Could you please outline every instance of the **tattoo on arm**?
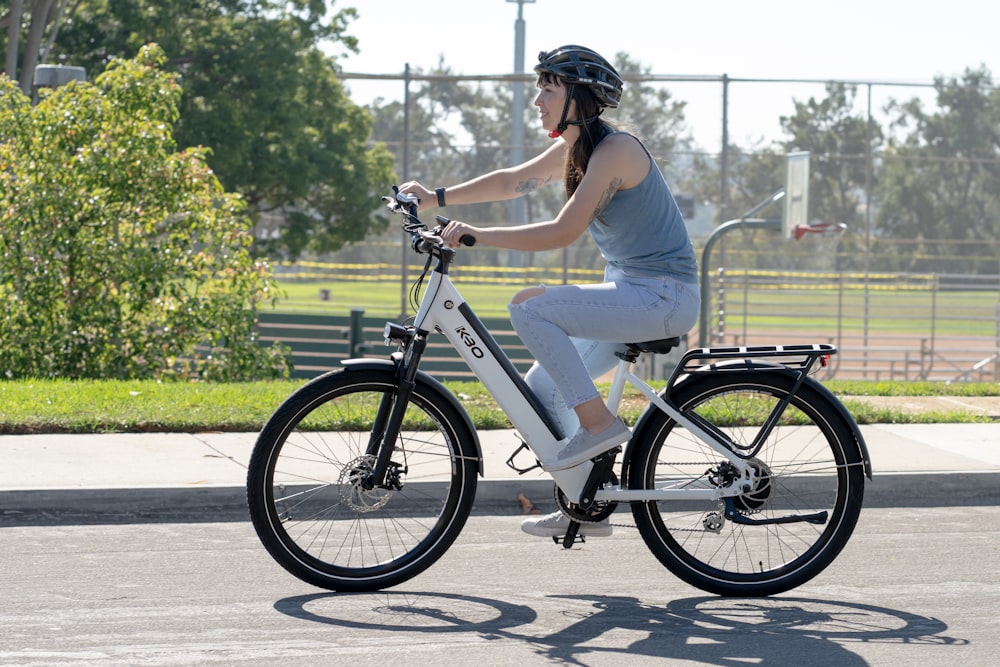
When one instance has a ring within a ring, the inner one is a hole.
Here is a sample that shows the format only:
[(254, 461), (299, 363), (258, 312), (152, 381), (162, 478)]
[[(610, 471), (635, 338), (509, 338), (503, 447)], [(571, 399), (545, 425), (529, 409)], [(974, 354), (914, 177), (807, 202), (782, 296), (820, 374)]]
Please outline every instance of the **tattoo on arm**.
[(604, 210), (606, 209), (616, 192), (620, 189), (623, 182), (621, 178), (616, 177), (612, 180), (604, 194), (603, 194), (599, 203), (594, 212), (594, 218), (599, 219), (606, 224), (607, 224), (601, 216)]
[(536, 190), (540, 187), (547, 184), (551, 178), (547, 178), (543, 181), (537, 178), (532, 178), (521, 182), (516, 185), (515, 191), (520, 194), (527, 194)]

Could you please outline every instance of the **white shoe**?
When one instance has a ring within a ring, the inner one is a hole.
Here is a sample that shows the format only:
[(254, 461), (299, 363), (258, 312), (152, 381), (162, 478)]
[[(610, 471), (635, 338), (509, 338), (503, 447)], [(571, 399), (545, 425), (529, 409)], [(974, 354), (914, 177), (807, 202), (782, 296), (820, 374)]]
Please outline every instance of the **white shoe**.
[[(542, 537), (563, 537), (569, 529), (570, 518), (558, 511), (543, 517), (525, 519), (521, 525), (522, 530), (530, 535)], [(606, 537), (611, 535), (613, 531), (609, 519), (599, 522), (581, 522), (578, 534), (589, 537)]]
[(564, 448), (557, 453), (555, 460), (542, 468), (547, 471), (555, 471), (567, 469), (583, 463), (628, 441), (631, 437), (631, 433), (620, 418), (616, 417), (612, 424), (602, 432), (594, 434), (581, 427)]

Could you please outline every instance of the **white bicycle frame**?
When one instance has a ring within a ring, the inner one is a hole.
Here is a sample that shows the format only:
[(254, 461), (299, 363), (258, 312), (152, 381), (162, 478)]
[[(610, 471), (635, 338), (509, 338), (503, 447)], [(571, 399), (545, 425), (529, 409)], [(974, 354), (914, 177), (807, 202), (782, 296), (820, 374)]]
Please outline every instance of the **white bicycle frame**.
[[(567, 438), (559, 439), (533, 404), (534, 398), (503, 351), (459, 293), (447, 274), (435, 269), (431, 273), (413, 325), (417, 330), (429, 332), (437, 329), (448, 339), (511, 421), (527, 446), (555, 481), (570, 502), (578, 503), (593, 466), (591, 460), (566, 470), (548, 471), (546, 465), (567, 442)], [(705, 488), (671, 488), (668, 484), (661, 488), (635, 490), (609, 485), (595, 493), (595, 500), (619, 502), (673, 500), (709, 500), (738, 495), (741, 488), (749, 484), (752, 489), (756, 474), (753, 468), (709, 433), (659, 396), (654, 390), (631, 371), (631, 363), (623, 359), (619, 362), (607, 403), (612, 413), (617, 414), (625, 383), (631, 383), (655, 405), (731, 463), (737, 473), (734, 483), (728, 486)]]

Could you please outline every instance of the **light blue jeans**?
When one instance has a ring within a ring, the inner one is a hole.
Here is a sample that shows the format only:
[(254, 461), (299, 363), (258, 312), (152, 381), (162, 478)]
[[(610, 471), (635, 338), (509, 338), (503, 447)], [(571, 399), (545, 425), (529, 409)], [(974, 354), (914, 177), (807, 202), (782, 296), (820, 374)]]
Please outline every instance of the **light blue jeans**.
[(600, 396), (593, 380), (613, 369), (619, 360), (614, 353), (625, 350), (625, 343), (654, 340), (682, 335), (690, 331), (699, 316), (700, 296), (697, 284), (684, 283), (668, 277), (646, 278), (629, 277), (608, 267), (604, 283), (547, 287), (544, 293), (520, 303), (508, 305), (512, 325), (536, 361), (525, 377), (527, 383), (562, 429), (564, 436), (572, 436), (579, 429), (579, 422), (573, 410), (575, 406)]

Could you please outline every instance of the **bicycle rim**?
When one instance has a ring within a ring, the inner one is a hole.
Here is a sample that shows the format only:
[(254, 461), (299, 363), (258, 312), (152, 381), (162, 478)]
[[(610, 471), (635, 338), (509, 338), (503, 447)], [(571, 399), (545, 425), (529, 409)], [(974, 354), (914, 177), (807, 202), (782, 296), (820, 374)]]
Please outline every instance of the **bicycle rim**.
[[(815, 516), (825, 512), (823, 523), (798, 522), (745, 525), (726, 518), (723, 501), (670, 501), (633, 504), (633, 514), (648, 548), (677, 576), (700, 589), (722, 595), (768, 595), (786, 591), (807, 581), (826, 568), (845, 545), (857, 521), (863, 497), (863, 475), (860, 455), (849, 425), (833, 405), (806, 382), (792, 398), (779, 423), (757, 449), (751, 446), (774, 405), (787, 397), (794, 381), (790, 374), (765, 372), (738, 377), (730, 373), (707, 374), (677, 386), (673, 400), (686, 412), (696, 412), (722, 430), (741, 450), (761, 479), (756, 486), (734, 499), (735, 508), (740, 517), (758, 521), (790, 516)], [(684, 487), (689, 488), (718, 488), (724, 476), (719, 474), (724, 458), (661, 412), (643, 432), (644, 442), (637, 446), (629, 479), (630, 488)]]

